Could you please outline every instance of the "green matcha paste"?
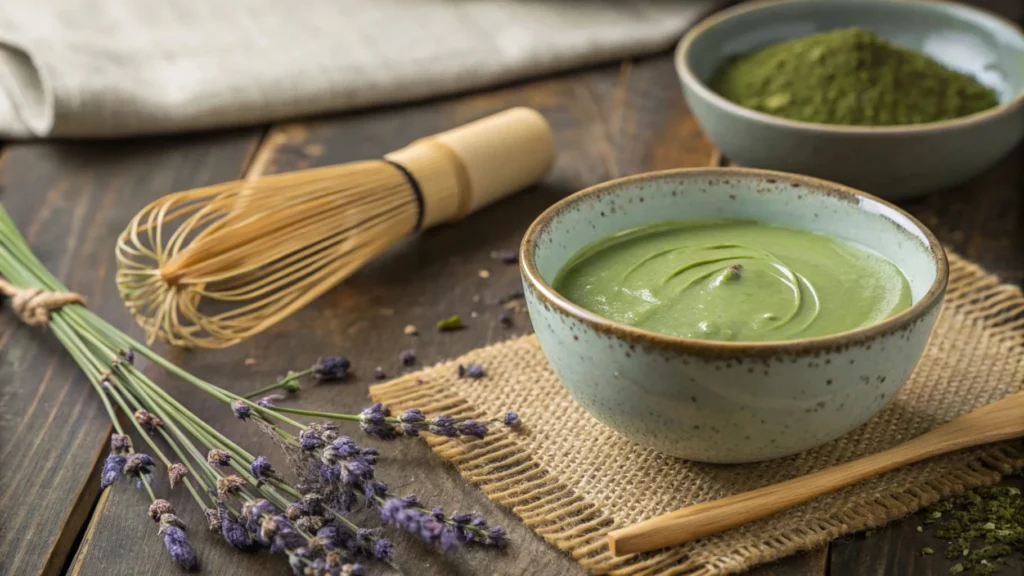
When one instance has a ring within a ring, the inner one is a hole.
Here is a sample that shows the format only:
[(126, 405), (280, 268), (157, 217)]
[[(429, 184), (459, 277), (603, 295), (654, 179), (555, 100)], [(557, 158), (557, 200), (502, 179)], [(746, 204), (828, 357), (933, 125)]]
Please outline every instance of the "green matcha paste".
[(896, 265), (870, 250), (827, 235), (747, 221), (724, 220), (692, 222), (664, 222), (622, 232), (583, 248), (560, 270), (552, 286), (563, 296), (587, 310), (616, 321), (670, 336), (725, 341), (779, 341), (828, 335), (874, 324), (911, 306), (910, 285)]
[(958, 118), (996, 106), (998, 102), (995, 92), (968, 75), (951, 70), (923, 54), (895, 45), (868, 31), (857, 29), (841, 29), (775, 44), (735, 59), (718, 70), (710, 82), (711, 88), (727, 99), (748, 108), (793, 120), (832, 124), (878, 126), (923, 123)]

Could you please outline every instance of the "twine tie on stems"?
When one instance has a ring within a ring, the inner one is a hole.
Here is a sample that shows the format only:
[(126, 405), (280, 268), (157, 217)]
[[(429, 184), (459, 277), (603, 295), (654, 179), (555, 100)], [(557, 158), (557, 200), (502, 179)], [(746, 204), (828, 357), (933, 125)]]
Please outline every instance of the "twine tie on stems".
[(81, 295), (71, 292), (50, 292), (37, 288), (22, 288), (15, 286), (4, 279), (0, 277), (0, 293), (10, 298), (12, 308), (20, 320), (29, 326), (44, 326), (50, 323), (50, 312), (69, 304), (78, 304), (85, 305), (85, 299)]

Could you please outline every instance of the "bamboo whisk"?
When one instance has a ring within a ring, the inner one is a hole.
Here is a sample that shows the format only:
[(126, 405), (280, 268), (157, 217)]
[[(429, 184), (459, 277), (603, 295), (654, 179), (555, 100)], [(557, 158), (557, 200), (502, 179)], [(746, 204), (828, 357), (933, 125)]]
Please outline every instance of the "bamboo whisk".
[(116, 243), (117, 283), (122, 298), (151, 341), (159, 339), (180, 347), (224, 348), (261, 332), (312, 301), (410, 233), (461, 218), (504, 197), (540, 181), (553, 163), (553, 136), (544, 117), (530, 108), (515, 108), (418, 141), (378, 159), (262, 177), (252, 181), (236, 181), (170, 194), (147, 206), (131, 221)]

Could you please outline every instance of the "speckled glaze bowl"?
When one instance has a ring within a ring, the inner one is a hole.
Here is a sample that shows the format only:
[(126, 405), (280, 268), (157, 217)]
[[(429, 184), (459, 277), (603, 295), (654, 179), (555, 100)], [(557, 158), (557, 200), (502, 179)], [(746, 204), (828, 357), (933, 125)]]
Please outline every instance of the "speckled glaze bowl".
[[(1010, 152), (1024, 136), (1024, 33), (1014, 24), (990, 13), (966, 5), (933, 0), (784, 0), (765, 2), (746, 2), (710, 17), (690, 30), (679, 44), (674, 58), (686, 100), (707, 137), (731, 160), (743, 166), (788, 171), (829, 179), (893, 200), (906, 199), (954, 186), (984, 171)], [(922, 52), (951, 68), (966, 72), (997, 91), (1001, 105), (960, 119), (913, 125), (885, 127), (853, 127), (793, 121), (745, 108), (718, 95), (706, 83), (729, 58), (779, 42), (833, 29), (854, 26), (867, 29), (898, 44)]]
[[(841, 185), (793, 174), (738, 168), (703, 168), (658, 172), (611, 181), (576, 193), (551, 207), (535, 220), (523, 239), (520, 261), (529, 313), (543, 352), (573, 398), (598, 420), (636, 442), (678, 457), (716, 463), (737, 463), (765, 460), (793, 454), (832, 440), (865, 422), (886, 405), (906, 382), (923, 351), (940, 309), (949, 272), (944, 251), (932, 234), (915, 219), (889, 203)], [(911, 308), (880, 323), (833, 336), (778, 342), (717, 342), (665, 336), (606, 319), (577, 306), (560, 295), (550, 286), (558, 271), (580, 248), (619, 231), (666, 220), (702, 220), (719, 218), (748, 219), (825, 233), (865, 245), (895, 262), (909, 279), (913, 302)]]

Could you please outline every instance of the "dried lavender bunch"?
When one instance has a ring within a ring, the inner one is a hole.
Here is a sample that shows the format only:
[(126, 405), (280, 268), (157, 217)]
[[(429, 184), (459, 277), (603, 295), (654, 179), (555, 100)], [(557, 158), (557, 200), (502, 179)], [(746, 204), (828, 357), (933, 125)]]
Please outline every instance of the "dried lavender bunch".
[[(286, 556), (293, 573), (305, 576), (362, 573), (361, 561), (390, 561), (393, 546), (380, 530), (363, 527), (352, 521), (347, 514), (359, 503), (379, 508), (384, 521), (407, 530), (415, 524), (420, 535), (446, 549), (453, 533), (459, 541), (496, 545), (504, 539), (501, 531), (461, 517), (440, 518), (440, 512), (424, 519), (425, 507), (406, 498), (403, 510), (384, 518), (386, 503), (397, 498), (376, 477), (377, 452), (338, 435), (336, 424), (305, 424), (292, 419), (292, 413), (359, 423), (367, 432), (383, 438), (427, 431), (454, 437), (483, 437), (488, 428), (481, 423), (442, 416), (427, 418), (411, 410), (396, 418), (384, 407), (377, 404), (356, 415), (330, 414), (275, 407), (273, 394), (257, 403), (191, 375), (124, 334), (81, 305), (69, 304), (43, 313), (49, 327), (88, 378), (108, 414), (115, 432), (111, 439), (111, 450), (100, 473), (104, 489), (126, 477), (147, 493), (147, 515), (159, 525), (158, 531), (171, 559), (186, 570), (198, 569), (199, 561), (187, 535), (188, 531), (167, 501), (155, 495), (151, 475), (163, 470), (176, 490), (184, 489), (204, 512), (210, 530), (241, 551), (262, 547)], [(279, 476), (270, 458), (249, 453), (178, 402), (133, 365), (137, 354), (219, 401), (237, 417), (272, 435), (302, 480), (294, 486)], [(0, 272), (17, 288), (66, 293), (67, 289), (40, 264), (5, 211), (0, 205)], [(344, 358), (330, 357), (267, 388), (293, 390), (301, 376), (312, 375), (319, 380), (345, 379), (351, 366)], [(146, 445), (145, 452), (137, 451), (118, 418), (118, 412), (132, 416), (126, 420)]]

